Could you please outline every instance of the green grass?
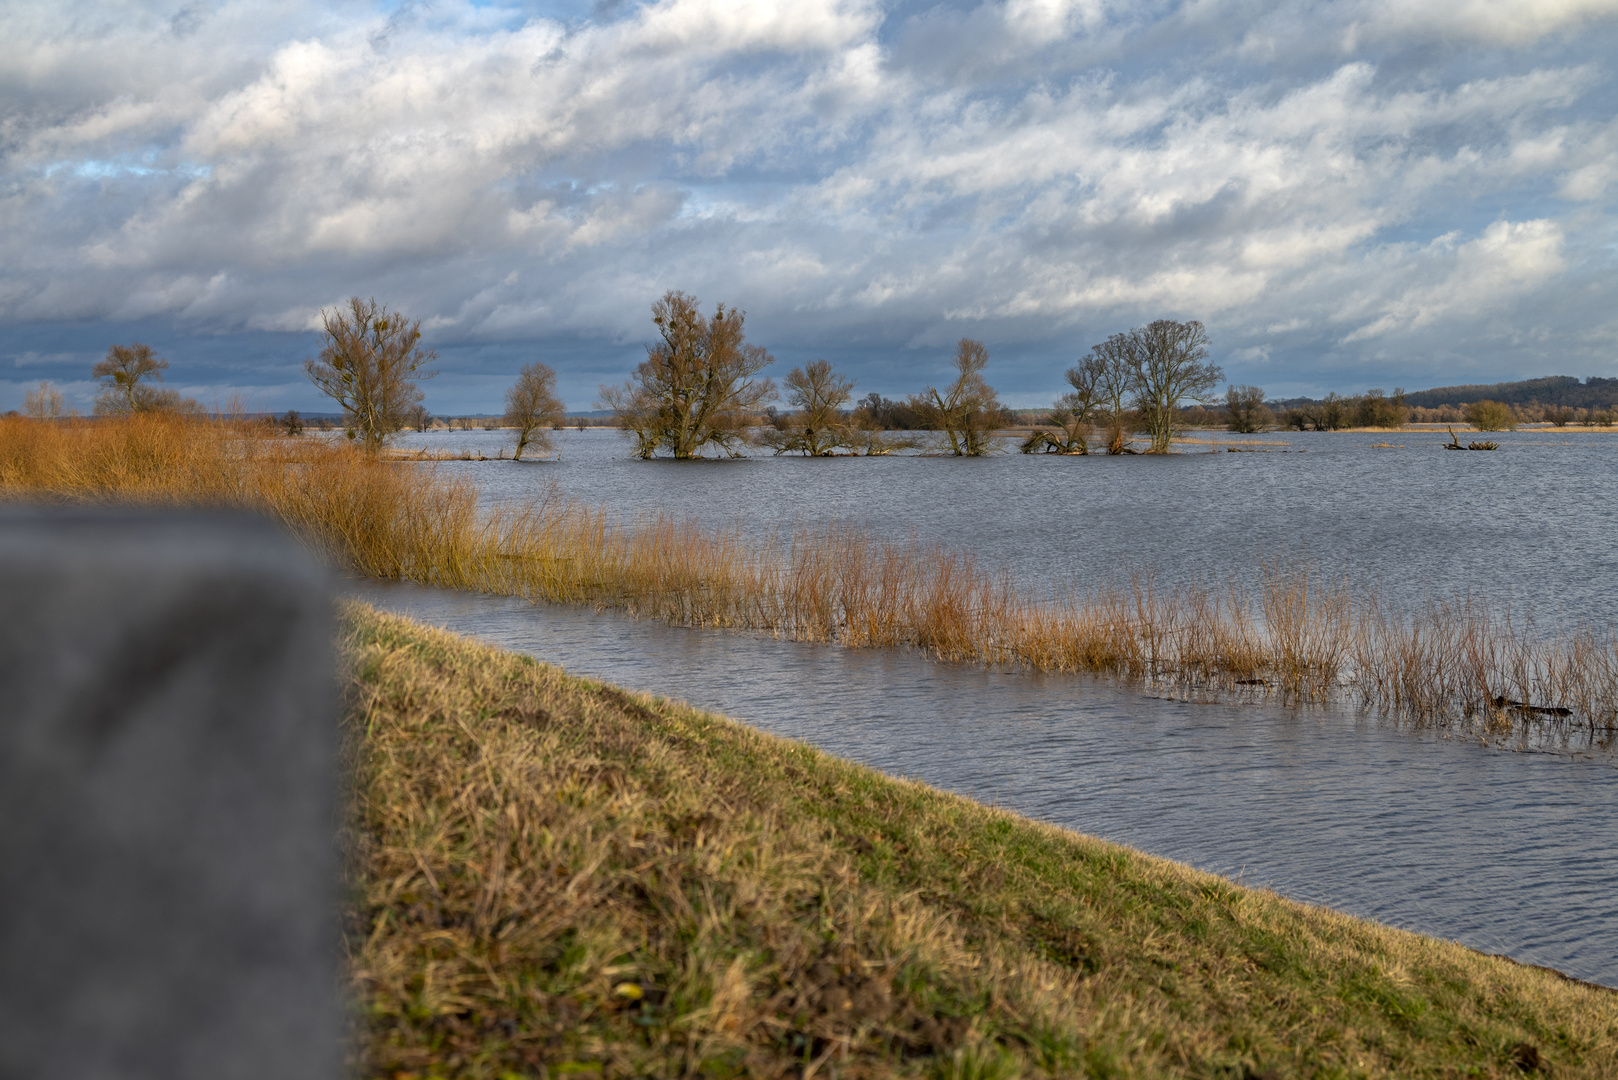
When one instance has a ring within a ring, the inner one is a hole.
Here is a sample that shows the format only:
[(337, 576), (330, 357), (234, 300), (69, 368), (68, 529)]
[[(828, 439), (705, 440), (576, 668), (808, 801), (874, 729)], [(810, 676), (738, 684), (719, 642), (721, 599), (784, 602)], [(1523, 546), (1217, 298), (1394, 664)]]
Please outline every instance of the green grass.
[(393, 1077), (726, 1076), (1007, 1078), (1016, 1076), (1395, 1077), (1618, 1076), (1618, 993), (1303, 904), (863, 768), (686, 706), (632, 694), (356, 605), (346, 611), (347, 727), (353, 772), (348, 939), (358, 1061), (364, 1075)]

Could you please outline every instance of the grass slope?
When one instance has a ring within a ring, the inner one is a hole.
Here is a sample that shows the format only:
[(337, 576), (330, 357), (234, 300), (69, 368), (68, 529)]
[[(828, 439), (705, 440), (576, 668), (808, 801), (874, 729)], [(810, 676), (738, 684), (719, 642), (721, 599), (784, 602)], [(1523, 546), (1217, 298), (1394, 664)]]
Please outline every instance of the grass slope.
[(1618, 1076), (1618, 995), (1539, 970), (1312, 907), (869, 770), (686, 706), (635, 695), (357, 605), (345, 613), (352, 790), (349, 957), (361, 1069), (369, 1077), (609, 1076), (998, 1077), (1050, 1075), (1232, 1077)]

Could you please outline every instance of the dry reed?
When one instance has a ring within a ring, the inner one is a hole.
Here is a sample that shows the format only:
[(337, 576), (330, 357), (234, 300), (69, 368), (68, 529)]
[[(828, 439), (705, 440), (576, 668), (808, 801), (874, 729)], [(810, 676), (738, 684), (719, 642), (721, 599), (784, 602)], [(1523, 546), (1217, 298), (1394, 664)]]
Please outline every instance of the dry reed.
[(626, 521), (551, 494), (517, 507), (479, 509), (476, 486), (423, 465), (371, 460), (345, 446), (267, 436), (255, 425), (141, 415), (130, 420), (62, 423), (0, 418), (0, 492), (15, 497), (217, 505), (254, 509), (277, 517), (330, 559), (368, 576), (622, 610), (685, 625), (742, 629), (854, 647), (914, 646), (941, 660), (1093, 674), (1215, 690), (1250, 689), (1295, 701), (1320, 701), (1347, 693), (1383, 713), (1420, 721), (1467, 721), (1487, 728), (1609, 732), (1618, 727), (1618, 635), (1586, 626), (1551, 634), (1473, 598), (1428, 601), (1412, 611), (1397, 610), (1373, 593), (1355, 599), (1346, 581), (1324, 578), (1303, 560), (1277, 560), (1262, 566), (1256, 590), (1233, 583), (1165, 587), (1143, 570), (1126, 587), (1102, 586), (1041, 601), (1017, 592), (1006, 575), (940, 546), (885, 540), (847, 524), (810, 527), (763, 541), (654, 512)]

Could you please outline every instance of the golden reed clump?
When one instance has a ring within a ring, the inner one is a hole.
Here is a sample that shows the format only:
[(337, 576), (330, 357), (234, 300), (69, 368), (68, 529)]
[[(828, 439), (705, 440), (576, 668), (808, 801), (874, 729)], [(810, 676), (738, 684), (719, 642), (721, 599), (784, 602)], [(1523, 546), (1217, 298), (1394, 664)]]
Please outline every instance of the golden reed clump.
[(281, 520), (329, 559), (367, 576), (624, 610), (681, 624), (745, 629), (854, 647), (915, 646), (942, 660), (1089, 673), (1208, 689), (1273, 692), (1290, 701), (1318, 701), (1347, 693), (1388, 714), (1424, 721), (1469, 720), (1498, 730), (1547, 725), (1596, 733), (1618, 728), (1618, 636), (1609, 628), (1545, 633), (1473, 599), (1431, 601), (1407, 612), (1291, 559), (1264, 564), (1256, 590), (1235, 584), (1163, 587), (1143, 571), (1124, 587), (1101, 587), (1048, 600), (1031, 598), (969, 555), (922, 543), (886, 541), (847, 525), (817, 526), (765, 541), (653, 512), (628, 521), (550, 494), (518, 506), (480, 508), (474, 483), (440, 474), (432, 464), (379, 460), (321, 440), (278, 438), (256, 423), (147, 414), (115, 420), (53, 422), (0, 418), (0, 492), (11, 498), (229, 506), (258, 510)]

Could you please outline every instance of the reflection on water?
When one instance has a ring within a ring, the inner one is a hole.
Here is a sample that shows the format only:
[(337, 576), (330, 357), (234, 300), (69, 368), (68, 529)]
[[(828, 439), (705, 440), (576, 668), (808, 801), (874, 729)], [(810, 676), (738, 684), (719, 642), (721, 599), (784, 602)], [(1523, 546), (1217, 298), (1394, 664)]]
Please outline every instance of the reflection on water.
[(689, 629), (510, 599), (356, 582), (355, 593), (378, 605), (617, 684), (681, 699), (869, 765), (1307, 900), (1618, 987), (1618, 769), (1609, 761), (1496, 750), (1336, 712), (1297, 712), (1266, 704), (1195, 704), (1155, 699), (1079, 677), (1006, 673), (937, 664), (900, 650), (860, 651)]

